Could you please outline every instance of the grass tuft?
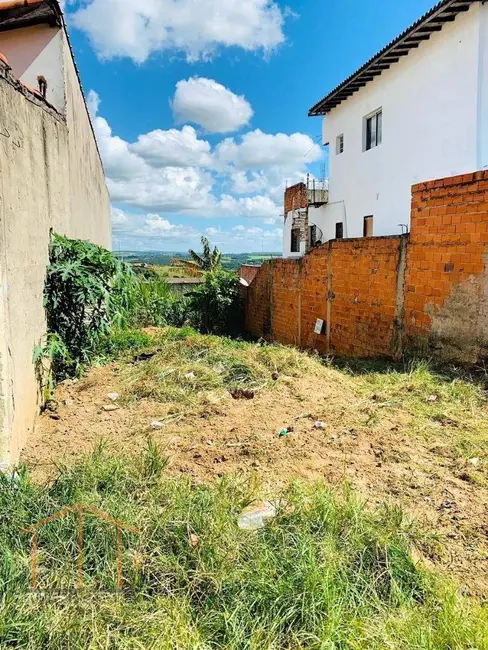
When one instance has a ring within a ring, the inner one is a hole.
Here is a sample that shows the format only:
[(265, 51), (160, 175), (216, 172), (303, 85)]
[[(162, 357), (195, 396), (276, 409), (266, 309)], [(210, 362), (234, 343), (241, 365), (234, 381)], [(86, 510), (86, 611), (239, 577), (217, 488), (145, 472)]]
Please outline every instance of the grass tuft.
[(131, 400), (148, 398), (185, 407), (192, 410), (223, 398), (235, 389), (244, 388), (257, 391), (273, 385), (272, 375), (275, 371), (285, 376), (298, 377), (308, 373), (316, 373), (322, 370), (321, 364), (309, 355), (291, 348), (278, 345), (258, 345), (214, 336), (202, 335), (187, 330), (183, 335), (181, 331), (169, 329), (158, 335), (159, 351), (150, 359), (141, 363), (129, 363), (125, 365), (121, 376), (124, 387), (124, 398)]

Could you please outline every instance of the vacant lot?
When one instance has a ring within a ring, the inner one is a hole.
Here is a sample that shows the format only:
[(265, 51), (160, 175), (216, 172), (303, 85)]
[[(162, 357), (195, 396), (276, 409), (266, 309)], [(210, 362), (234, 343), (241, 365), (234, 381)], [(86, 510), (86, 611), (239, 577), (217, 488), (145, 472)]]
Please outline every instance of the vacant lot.
[[(399, 505), (432, 535), (432, 543), (423, 553), (425, 561), (456, 580), (466, 593), (488, 597), (488, 411), (483, 372), (473, 378), (457, 373), (431, 370), (425, 362), (409, 362), (399, 366), (377, 365), (336, 366), (314, 356), (278, 346), (264, 346), (201, 336), (185, 330), (155, 331), (112, 343), (110, 354), (133, 346), (114, 363), (90, 370), (82, 380), (65, 382), (56, 390), (54, 411), (47, 411), (41, 416), (35, 433), (22, 456), (38, 482), (57, 475), (59, 463), (73, 464), (78, 456), (91, 451), (102, 438), (111, 452), (139, 452), (151, 438), (169, 461), (165, 476), (190, 478), (193, 484), (209, 484), (217, 477), (242, 475), (259, 484), (263, 493), (274, 494), (294, 479), (309, 481), (323, 480), (340, 488), (347, 482), (372, 506), (385, 502)], [(119, 394), (114, 402), (107, 395)], [(278, 435), (286, 427), (287, 435)]]

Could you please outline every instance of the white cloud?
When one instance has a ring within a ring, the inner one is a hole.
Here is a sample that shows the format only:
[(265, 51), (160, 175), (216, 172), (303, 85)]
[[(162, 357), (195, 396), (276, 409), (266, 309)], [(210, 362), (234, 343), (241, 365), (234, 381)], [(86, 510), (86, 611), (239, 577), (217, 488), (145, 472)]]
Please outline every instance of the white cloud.
[(204, 233), (190, 225), (176, 223), (156, 213), (140, 214), (128, 213), (114, 207), (113, 212), (113, 231), (115, 248), (123, 251), (138, 250), (150, 250), (183, 251), (191, 247), (196, 249), (200, 249), (200, 238), (203, 233), (210, 238), (212, 244), (220, 247), (225, 251), (240, 252), (261, 251), (264, 247), (265, 251), (280, 251), (282, 232), (279, 228), (267, 229), (254, 226), (248, 227), (241, 224), (225, 231), (220, 227), (211, 226), (205, 229)]
[(212, 163), (210, 154), (211, 148), (208, 142), (198, 139), (195, 129), (190, 126), (184, 126), (181, 130), (173, 129), (165, 131), (158, 129), (146, 134), (140, 135), (137, 142), (129, 146), (130, 151), (138, 155), (154, 167), (177, 166), (208, 166)]
[(183, 211), (204, 207), (211, 201), (210, 194), (213, 184), (212, 175), (196, 166), (197, 162), (208, 162), (210, 147), (206, 142), (197, 140), (193, 127), (185, 127), (181, 130), (157, 131), (140, 136), (137, 142), (132, 144), (113, 134), (109, 125), (105, 119), (97, 115), (101, 100), (92, 90), (88, 96), (88, 102), (107, 178), (107, 184), (113, 201), (149, 210), (172, 211)]
[(101, 58), (128, 57), (141, 64), (153, 53), (171, 50), (182, 51), (190, 61), (207, 58), (220, 46), (237, 46), (249, 51), (261, 50), (267, 52), (284, 42), (283, 26), (284, 14), (275, 0), (139, 0), (135, 2), (128, 0), (93, 0), (84, 4), (71, 17), (72, 24), (87, 34), (96, 52)]
[(216, 162), (222, 167), (231, 166), (238, 170), (264, 169), (275, 166), (283, 170), (295, 170), (304, 168), (306, 164), (314, 162), (320, 159), (322, 155), (321, 149), (307, 134), (295, 133), (291, 135), (280, 133), (274, 135), (265, 133), (257, 129), (242, 136), (238, 142), (233, 138), (227, 138), (218, 145), (215, 152)]
[[(209, 143), (199, 139), (194, 128), (185, 124), (181, 129), (157, 130), (139, 136), (136, 142), (131, 143), (114, 134), (106, 119), (99, 115), (100, 99), (92, 90), (87, 99), (107, 176), (107, 183), (113, 200), (117, 205), (112, 212), (114, 243), (116, 248), (124, 250), (182, 250), (198, 246), (201, 227), (194, 225), (175, 223), (175, 219), (213, 219), (206, 231), (214, 243), (227, 251), (280, 250), (282, 233), (280, 216), (283, 210), (283, 194), (286, 182), (290, 184), (305, 179), (306, 163), (299, 153), (312, 142), (305, 134), (273, 136), (255, 130), (236, 140), (229, 138), (224, 140), (227, 156), (223, 155), (220, 144), (213, 152)], [(292, 159), (290, 163), (278, 155), (260, 150), (263, 143), (276, 145), (285, 156), (287, 150)], [(225, 231), (214, 224), (238, 218), (243, 224)], [(253, 220), (253, 225), (243, 225), (249, 220)]]
[(182, 80), (177, 83), (176, 90), (172, 104), (172, 108), (176, 121), (180, 123), (191, 122), (201, 126), (210, 133), (225, 133), (237, 130), (249, 122), (253, 114), (252, 108), (244, 96), (238, 96), (224, 86), (213, 80), (199, 77), (194, 77), (187, 80)]
[(90, 90), (87, 97), (87, 104), (88, 110), (93, 121), (97, 116), (101, 100), (97, 92), (93, 90)]
[(112, 224), (113, 230), (124, 230), (125, 227), (129, 225), (130, 221), (128, 216), (123, 210), (116, 208), (112, 207), (111, 212), (112, 220)]
[(129, 179), (121, 179), (107, 178), (107, 184), (113, 201), (152, 210), (158, 210), (166, 212), (180, 212), (200, 209), (204, 210), (209, 203), (213, 181), (212, 176), (196, 168), (187, 168), (169, 167), (161, 169), (154, 169), (148, 166), (144, 172)]
[(225, 216), (249, 218), (274, 218), (279, 212), (280, 208), (267, 196), (261, 195), (250, 197), (242, 197), (236, 198), (230, 195), (222, 195), (217, 207), (219, 212)]
[(266, 229), (253, 226), (249, 227), (242, 225), (234, 226), (231, 231), (224, 231), (220, 228), (211, 227), (206, 229), (206, 234), (211, 240), (212, 245), (216, 245), (225, 250), (248, 252), (264, 250), (268, 252), (273, 251), (280, 251), (282, 247), (282, 228)]
[(112, 208), (112, 225), (114, 235), (119, 239), (124, 239), (141, 241), (148, 240), (157, 240), (152, 242), (151, 245), (159, 244), (164, 247), (167, 243), (177, 241), (183, 242), (189, 238), (193, 240), (197, 240), (199, 236), (199, 232), (190, 225), (176, 224), (163, 217), (156, 213), (141, 214), (133, 213), (127, 213), (120, 209)]

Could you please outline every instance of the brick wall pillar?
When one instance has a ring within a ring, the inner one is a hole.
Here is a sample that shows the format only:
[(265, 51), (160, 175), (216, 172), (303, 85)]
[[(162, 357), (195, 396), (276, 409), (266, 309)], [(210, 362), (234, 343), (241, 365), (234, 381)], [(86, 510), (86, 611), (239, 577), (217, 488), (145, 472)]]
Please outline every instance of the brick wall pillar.
[(470, 363), (485, 355), (488, 349), (488, 287), (487, 264), (488, 229), (488, 170), (419, 184), (412, 188), (411, 234), (407, 260), (405, 303), (405, 325), (408, 347), (448, 360)]

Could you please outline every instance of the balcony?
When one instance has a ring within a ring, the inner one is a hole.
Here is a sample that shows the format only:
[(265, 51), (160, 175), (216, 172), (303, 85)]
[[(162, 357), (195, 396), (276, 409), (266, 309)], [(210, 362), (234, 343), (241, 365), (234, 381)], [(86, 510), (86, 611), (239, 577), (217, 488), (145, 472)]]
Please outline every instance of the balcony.
[(329, 194), (328, 189), (325, 187), (323, 182), (315, 184), (307, 189), (307, 193), (308, 201), (309, 205), (319, 206), (327, 203)]

